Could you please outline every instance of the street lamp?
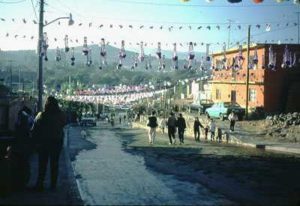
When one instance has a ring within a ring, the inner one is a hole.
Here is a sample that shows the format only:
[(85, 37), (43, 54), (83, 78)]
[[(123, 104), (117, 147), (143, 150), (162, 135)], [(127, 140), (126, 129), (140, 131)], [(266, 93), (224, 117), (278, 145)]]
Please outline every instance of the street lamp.
[(70, 13), (68, 17), (60, 17), (53, 20), (45, 24), (44, 23), (44, 0), (40, 0), (40, 4), (39, 23), (39, 31), (38, 50), (38, 57), (39, 55), (38, 62), (39, 67), (38, 74), (38, 102), (37, 106), (38, 112), (42, 111), (43, 105), (42, 107), (43, 97), (43, 61), (42, 48), (44, 39), (43, 36), (43, 28), (48, 25), (58, 20), (63, 19), (69, 19), (68, 25), (70, 25), (70, 26), (74, 24), (74, 21), (71, 14)]

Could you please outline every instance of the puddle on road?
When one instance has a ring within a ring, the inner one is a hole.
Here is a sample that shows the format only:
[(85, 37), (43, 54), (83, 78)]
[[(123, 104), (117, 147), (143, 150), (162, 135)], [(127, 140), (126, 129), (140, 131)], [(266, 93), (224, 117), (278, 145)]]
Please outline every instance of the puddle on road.
[(91, 132), (92, 141), (97, 144), (97, 148), (92, 150), (80, 152), (74, 163), (76, 173), (82, 177), (79, 181), (81, 188), (83, 197), (85, 204), (92, 205), (125, 205), (129, 204), (140, 205), (160, 205), (164, 204), (177, 205), (184, 205), (188, 204), (199, 205), (227, 205), (233, 203), (225, 198), (221, 195), (210, 191), (200, 184), (181, 181), (177, 180), (174, 176), (161, 174), (150, 170), (145, 166), (145, 161), (143, 157), (138, 155), (133, 155), (123, 151), (122, 147), (127, 147), (127, 143), (121, 141), (116, 136), (114, 131), (102, 129), (100, 130)]

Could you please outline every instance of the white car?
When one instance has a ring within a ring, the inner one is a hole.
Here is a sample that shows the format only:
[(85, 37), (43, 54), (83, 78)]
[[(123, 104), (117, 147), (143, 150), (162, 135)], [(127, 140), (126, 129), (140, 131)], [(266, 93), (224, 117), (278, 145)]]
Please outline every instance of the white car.
[(82, 117), (81, 121), (80, 122), (80, 126), (96, 126), (96, 118), (94, 117)]

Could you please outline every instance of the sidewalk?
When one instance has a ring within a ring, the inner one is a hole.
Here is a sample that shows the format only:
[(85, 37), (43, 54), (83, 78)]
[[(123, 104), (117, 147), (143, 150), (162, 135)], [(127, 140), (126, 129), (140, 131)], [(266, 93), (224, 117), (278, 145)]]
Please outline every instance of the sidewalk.
[(255, 134), (252, 134), (248, 132), (239, 132), (238, 131), (230, 133), (231, 138), (236, 139), (238, 145), (247, 146), (263, 149), (273, 151), (289, 153), (300, 154), (300, 144), (298, 143), (282, 143), (260, 138), (255, 138)]
[(49, 174), (50, 171), (48, 167), (46, 180), (45, 185), (45, 190), (42, 192), (37, 192), (32, 189), (35, 183), (38, 172), (38, 158), (36, 154), (31, 157), (30, 162), (31, 170), (31, 174), (28, 186), (24, 191), (16, 192), (11, 194), (6, 197), (0, 197), (0, 205), (83, 205), (83, 204), (78, 191), (76, 182), (69, 157), (68, 148), (64, 148), (62, 151), (59, 164), (59, 172), (58, 183), (56, 191), (52, 191), (48, 188), (50, 187)]

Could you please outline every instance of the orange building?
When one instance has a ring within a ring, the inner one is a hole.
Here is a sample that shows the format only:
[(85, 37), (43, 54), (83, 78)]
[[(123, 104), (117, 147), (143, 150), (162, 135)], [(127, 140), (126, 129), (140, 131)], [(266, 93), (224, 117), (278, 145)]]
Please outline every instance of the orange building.
[[(290, 44), (291, 45), (265, 44), (260, 44), (250, 47), (250, 54), (249, 59), (252, 66), (249, 70), (249, 89), (248, 102), (249, 108), (259, 107), (263, 107), (266, 112), (270, 113), (275, 112), (296, 111), (300, 111), (300, 69), (299, 65), (300, 53), (300, 45)], [(210, 81), (211, 85), (212, 99), (215, 102), (235, 102), (244, 107), (246, 106), (246, 97), (247, 57), (247, 46), (240, 49), (235, 49), (213, 54), (213, 65), (214, 67), (212, 80)], [(291, 63), (295, 63), (292, 68), (282, 68), (283, 56), (286, 46), (291, 54), (290, 56), (294, 59)], [(271, 45), (274, 54), (271, 60), (275, 60), (273, 69), (268, 69), (269, 59), (269, 49)], [(238, 62), (233, 59), (241, 53), (244, 59), (240, 61), (235, 68), (234, 66), (236, 62)], [(253, 64), (253, 59), (258, 59), (257, 64)]]

